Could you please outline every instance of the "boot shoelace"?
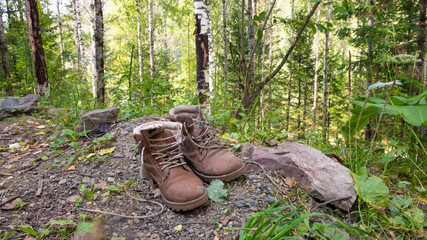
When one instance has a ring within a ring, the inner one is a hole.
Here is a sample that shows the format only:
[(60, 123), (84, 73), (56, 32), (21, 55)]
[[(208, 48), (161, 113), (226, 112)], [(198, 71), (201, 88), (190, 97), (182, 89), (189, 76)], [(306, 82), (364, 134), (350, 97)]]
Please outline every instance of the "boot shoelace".
[[(179, 145), (182, 142), (176, 141), (172, 143), (160, 144), (151, 144), (151, 146), (156, 148), (160, 148), (161, 149), (156, 149), (156, 152), (152, 152), (152, 156), (153, 156), (156, 162), (163, 157), (164, 161), (157, 164), (160, 166), (162, 166), (161, 171), (162, 171), (166, 168), (170, 168), (177, 167), (187, 164), (183, 161), (179, 161), (183, 155), (179, 150)], [(154, 142), (163, 141), (174, 138), (176, 139), (176, 135), (174, 135), (169, 137), (158, 139), (147, 139), (151, 142), (150, 143)], [(172, 157), (168, 157), (168, 152)]]
[[(200, 148), (200, 153), (205, 149), (221, 148), (224, 146), (223, 145), (220, 140), (216, 137), (215, 130), (209, 128), (207, 124), (207, 122), (198, 120), (193, 120), (193, 123), (188, 126), (187, 126), (185, 121), (184, 123), (184, 129), (186, 133), (189, 138), (196, 146)], [(188, 128), (190, 128), (194, 126), (196, 124), (199, 128), (203, 129), (201, 134), (199, 134), (196, 138), (194, 135), (190, 135), (188, 131)], [(212, 147), (216, 142), (217, 144), (218, 145)], [(202, 141), (202, 144), (197, 143)]]

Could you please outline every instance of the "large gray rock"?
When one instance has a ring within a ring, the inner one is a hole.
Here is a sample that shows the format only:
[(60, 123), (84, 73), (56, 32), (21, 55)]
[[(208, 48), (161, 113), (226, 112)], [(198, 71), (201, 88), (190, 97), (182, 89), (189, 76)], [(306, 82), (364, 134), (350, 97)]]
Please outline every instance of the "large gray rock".
[(28, 95), (25, 97), (10, 97), (0, 98), (0, 119), (14, 115), (20, 113), (29, 113), (33, 111), (38, 109), (38, 102), (40, 98), (39, 95), (31, 94), (32, 95)]
[(120, 108), (116, 107), (112, 107), (114, 108), (108, 108), (90, 111), (84, 114), (81, 118), (79, 122), (75, 127), (74, 130), (77, 132), (81, 132), (85, 130), (92, 130), (96, 129), (103, 123), (109, 124), (113, 124), (117, 122), (117, 117), (120, 110)]
[[(266, 147), (250, 146), (246, 145), (242, 151), (242, 157), (258, 163), (266, 170), (273, 171), (281, 171), (289, 177), (294, 178), (303, 189), (311, 196), (322, 201), (327, 201), (340, 198), (351, 197), (345, 200), (337, 201), (330, 203), (343, 210), (349, 210), (356, 200), (357, 194), (354, 188), (354, 181), (347, 168), (326, 156), (321, 152), (306, 145), (290, 142), (284, 142), (275, 147)], [(249, 167), (253, 166), (256, 167), (256, 165), (250, 163)]]

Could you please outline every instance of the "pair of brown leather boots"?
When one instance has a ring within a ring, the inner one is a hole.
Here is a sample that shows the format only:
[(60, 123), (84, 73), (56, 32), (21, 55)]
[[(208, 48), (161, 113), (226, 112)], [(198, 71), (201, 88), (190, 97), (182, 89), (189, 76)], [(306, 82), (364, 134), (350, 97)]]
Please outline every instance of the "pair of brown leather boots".
[(208, 199), (207, 191), (203, 184), (202, 180), (209, 182), (214, 179), (219, 179), (225, 181), (230, 181), (242, 175), (246, 172), (246, 167), (235, 155), (222, 146), (221, 142), (213, 135), (204, 120), (198, 105), (191, 105), (187, 106), (179, 106), (172, 108), (169, 112), (169, 117), (172, 122), (165, 122), (159, 121), (147, 123), (139, 126), (134, 129), (133, 134), (143, 161), (142, 172), (150, 180), (156, 182), (160, 189), (161, 195), (165, 205), (174, 210), (179, 211), (191, 210), (204, 204)]

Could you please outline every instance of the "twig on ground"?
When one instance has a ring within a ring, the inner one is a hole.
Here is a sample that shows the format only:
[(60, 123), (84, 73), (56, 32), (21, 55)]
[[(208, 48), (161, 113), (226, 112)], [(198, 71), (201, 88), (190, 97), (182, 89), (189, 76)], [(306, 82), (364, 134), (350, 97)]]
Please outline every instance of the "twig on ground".
[(41, 178), (38, 182), (38, 188), (36, 194), (35, 192), (35, 196), (40, 196), (41, 194), (42, 193), (44, 180), (42, 179)]
[[(150, 215), (138, 216), (132, 216), (119, 214), (111, 212), (102, 211), (98, 210), (94, 210), (90, 209), (79, 208), (79, 210), (89, 212), (101, 214), (107, 215), (116, 216), (129, 219), (144, 219), (157, 216), (161, 214), (164, 211), (159, 212), (155, 214)], [(144, 200), (147, 201), (149, 200)]]
[(280, 186), (277, 185), (277, 184), (268, 174), (263, 167), (263, 166), (256, 162), (252, 161), (244, 161), (247, 163), (257, 165), (259, 167), (260, 167), (264, 174), (273, 184), (282, 194), (286, 194), (286, 192), (282, 190)]
[(4, 201), (5, 202), (0, 203), (0, 207), (2, 207), (8, 203), (18, 198), (20, 196), (18, 195), (16, 196), (15, 196)]
[(207, 222), (188, 222), (180, 223), (176, 222), (178, 223), (165, 224), (161, 224), (155, 223), (149, 226), (148, 225), (139, 227), (134, 227), (131, 229), (143, 229), (149, 227), (156, 226), (160, 227), (161, 226), (168, 226), (185, 225), (191, 225), (195, 224), (208, 225), (212, 225), (215, 223)]
[(351, 198), (351, 196), (347, 196), (347, 197), (338, 198), (330, 200), (327, 201), (320, 204), (311, 210), (313, 211), (320, 207), (321, 206), (334, 202), (343, 200), (347, 200), (347, 199)]

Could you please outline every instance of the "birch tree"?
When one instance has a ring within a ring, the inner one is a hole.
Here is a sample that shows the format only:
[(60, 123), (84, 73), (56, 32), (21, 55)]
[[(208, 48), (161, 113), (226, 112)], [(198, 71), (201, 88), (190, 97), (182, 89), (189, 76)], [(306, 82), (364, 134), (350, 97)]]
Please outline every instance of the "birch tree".
[[(328, 111), (328, 64), (329, 44), (329, 35), (330, 33), (328, 29), (325, 35), (325, 40), (324, 67), (323, 72), (324, 70), (323, 79), (323, 119), (322, 123), (323, 129), (323, 136), (326, 140), (327, 135), (327, 131)], [(327, 20), (329, 24), (331, 21), (331, 4), (329, 4), (327, 8)], [(329, 3), (331, 3), (331, 0), (329, 0)]]
[(61, 57), (61, 65), (63, 70), (65, 69), (64, 58), (64, 49), (63, 38), (62, 25), (61, 8), (60, 0), (57, 0), (57, 20), (58, 22), (59, 38), (60, 51)]
[(26, 0), (27, 17), (28, 29), (34, 64), (35, 73), (37, 80), (37, 94), (44, 97), (48, 98), (50, 95), (50, 89), (45, 56), (42, 39), (39, 21), (39, 16), (37, 2), (36, 0)]
[(9, 61), (9, 57), (5, 35), (3, 20), (3, 10), (0, 6), (0, 48), (3, 71), (5, 79), (6, 86), (5, 87), (5, 91), (8, 96), (13, 96), (13, 87), (11, 82), (11, 78)]
[[(368, 95), (368, 88), (372, 83), (372, 73), (373, 49), (373, 45), (371, 41), (368, 41), (368, 61), (366, 83), (365, 82), (366, 91), (366, 95)], [(374, 8), (373, 10), (374, 5), (374, 1), (373, 0), (369, 0), (370, 11), (369, 16), (368, 23), (369, 27), (374, 28)], [(372, 127), (370, 122), (366, 125), (365, 130), (365, 140), (367, 141), (371, 141), (372, 135)]]
[(143, 80), (143, 72), (142, 55), (143, 55), (142, 51), (142, 47), (141, 28), (141, 16), (139, 4), (139, 0), (135, 0), (136, 7), (137, 21), (137, 27), (138, 45), (138, 55), (139, 77), (139, 81), (142, 82)]
[[(288, 93), (287, 104), (286, 123), (286, 131), (289, 131), (290, 112), (291, 100), (292, 79), (292, 56), (293, 58), (292, 52), (289, 57), (290, 66), (289, 67), (288, 86)], [(294, 20), (294, 0), (292, 0), (291, 3), (291, 19)], [(290, 36), (290, 41), (292, 44), (293, 38), (293, 28), (291, 25)]]
[[(417, 43), (418, 57), (416, 65), (416, 70), (417, 76), (421, 83), (425, 86), (427, 86), (427, 79), (423, 79), (423, 68), (424, 56), (426, 40), (426, 10), (427, 0), (419, 0), (420, 2), (420, 8), (419, 27), (417, 39)], [(425, 68), (424, 71), (426, 71)]]
[(227, 37), (227, 28), (226, 30), (227, 24), (227, 18), (226, 5), (226, 1), (224, 0), (222, 0), (223, 6), (222, 4), (223, 10), (222, 8), (223, 22), (223, 32), (224, 50), (224, 95), (226, 95), (228, 90), (228, 85), (227, 87), (228, 81), (227, 83), (228, 67), (228, 57), (227, 46), (228, 42)]
[[(312, 119), (313, 129), (317, 128), (316, 127), (317, 101), (318, 83), (319, 63), (319, 45), (320, 31), (318, 27), (316, 25), (316, 32), (314, 42), (315, 65), (314, 78), (313, 102), (312, 115)], [(318, 25), (320, 22), (321, 8), (320, 6), (317, 15), (317, 19), (316, 21)]]
[[(149, 31), (150, 59), (150, 78), (152, 79), (153, 83), (153, 90), (155, 87), (155, 78), (154, 80), (155, 75), (154, 50), (154, 21), (153, 4), (153, 0), (148, 0), (149, 12)], [(151, 103), (153, 103), (153, 97), (151, 94)]]
[(77, 58), (76, 69), (81, 70), (84, 57), (84, 49), (83, 36), (81, 20), (81, 16), (80, 5), (79, 0), (72, 0), (73, 13), (73, 19), (74, 33), (73, 35), (77, 53)]
[(92, 23), (93, 27), (92, 43), (93, 51), (92, 65), (93, 71), (93, 95), (98, 105), (105, 104), (106, 102), (105, 95), (104, 68), (104, 39), (103, 41), (104, 34), (103, 11), (103, 4), (101, 0), (94, 0), (91, 6), (93, 13)]
[(211, 30), (210, 17), (210, 4), (209, 0), (194, 0), (195, 29), (196, 37), (196, 47), (197, 69), (197, 91), (199, 103), (204, 107), (208, 109), (208, 113), (210, 108), (208, 102), (210, 98), (210, 89), (212, 89), (210, 76), (209, 72), (210, 54), (209, 39), (209, 35), (208, 35)]

